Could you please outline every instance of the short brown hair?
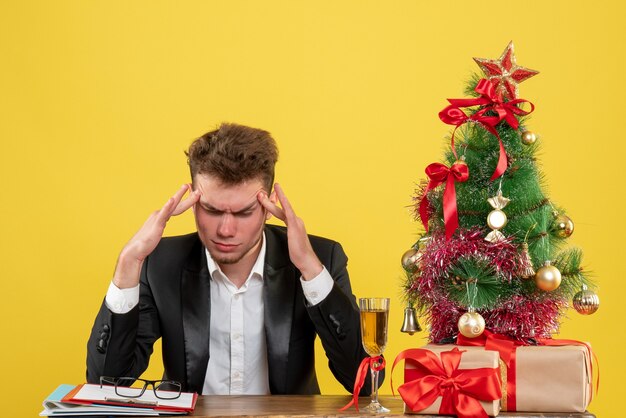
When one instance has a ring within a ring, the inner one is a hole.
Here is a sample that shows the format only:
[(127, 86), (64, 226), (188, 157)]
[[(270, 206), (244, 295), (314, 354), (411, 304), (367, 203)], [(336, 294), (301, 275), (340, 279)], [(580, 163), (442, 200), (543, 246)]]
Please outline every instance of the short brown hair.
[(273, 188), (275, 165), (278, 159), (278, 151), (275, 141), (267, 131), (231, 123), (222, 123), (219, 128), (203, 135), (192, 143), (186, 153), (190, 170), (192, 182), (197, 174), (203, 174), (215, 176), (226, 184), (239, 184), (245, 181), (259, 178), (266, 187), (268, 192)]

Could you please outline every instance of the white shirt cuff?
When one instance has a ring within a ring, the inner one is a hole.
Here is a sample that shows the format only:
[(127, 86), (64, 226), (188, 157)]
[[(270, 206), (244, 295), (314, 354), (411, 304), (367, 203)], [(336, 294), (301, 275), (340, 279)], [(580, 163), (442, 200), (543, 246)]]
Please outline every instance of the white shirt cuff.
[(310, 280), (306, 281), (301, 277), (300, 279), (303, 289), (304, 295), (310, 305), (316, 305), (326, 298), (333, 288), (334, 282), (330, 274), (325, 267), (317, 276)]
[(139, 284), (133, 288), (121, 289), (119, 288), (111, 282), (106, 295), (105, 302), (108, 309), (117, 314), (125, 314), (132, 310), (139, 302), (139, 292), (140, 286)]

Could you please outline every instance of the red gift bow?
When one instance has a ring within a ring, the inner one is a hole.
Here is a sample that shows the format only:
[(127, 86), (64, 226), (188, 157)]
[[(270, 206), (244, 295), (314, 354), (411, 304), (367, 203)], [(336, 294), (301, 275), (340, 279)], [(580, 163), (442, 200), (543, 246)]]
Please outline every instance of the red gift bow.
[[(516, 371), (517, 367), (516, 360), (516, 353), (517, 347), (530, 345), (528, 343), (518, 340), (516, 340), (504, 335), (494, 333), (486, 329), (481, 336), (474, 338), (469, 338), (465, 337), (460, 333), (457, 338), (457, 345), (466, 346), (484, 346), (485, 350), (498, 351), (501, 358), (507, 366), (507, 388), (506, 411), (516, 411)], [(596, 384), (596, 394), (599, 387), (600, 377), (598, 358), (592, 350), (589, 344), (577, 340), (561, 339), (550, 339), (542, 338), (537, 340), (539, 345), (552, 346), (576, 345), (585, 347), (588, 353), (590, 359), (595, 359), (597, 367)], [(593, 364), (591, 363), (590, 374), (593, 375)]]
[[(459, 126), (470, 121), (474, 121), (480, 123), (489, 132), (496, 136), (499, 142), (499, 157), (497, 165), (490, 179), (494, 180), (501, 176), (505, 171), (507, 167), (507, 158), (503, 143), (498, 133), (494, 127), (503, 120), (509, 124), (513, 129), (518, 129), (519, 123), (515, 115), (529, 115), (534, 109), (534, 105), (529, 101), (522, 99), (514, 99), (505, 103), (501, 94), (497, 94), (493, 83), (489, 80), (485, 79), (481, 79), (474, 90), (482, 96), (470, 99), (448, 99), (450, 105), (443, 109), (439, 114), (440, 119), (446, 124), (455, 125), (451, 140), (451, 147), (455, 157), (457, 156), (454, 144), (454, 135)], [(478, 111), (469, 117), (461, 108), (464, 107), (471, 107), (474, 106), (484, 106)], [(521, 103), (529, 103), (531, 107), (531, 111), (526, 111), (516, 106)], [(494, 111), (497, 115), (486, 115), (490, 111)]]
[(353, 393), (353, 398), (350, 402), (340, 409), (340, 411), (344, 411), (354, 404), (358, 412), (359, 410), (358, 403), (358, 399), (360, 391), (363, 386), (367, 373), (370, 368), (373, 370), (378, 371), (383, 370), (386, 364), (385, 359), (381, 356), (376, 356), (374, 357), (368, 357), (364, 358), (359, 366), (356, 377), (355, 382)]
[[(398, 391), (406, 404), (414, 411), (420, 411), (432, 404), (438, 397), (442, 397), (439, 413), (443, 415), (457, 415), (461, 418), (488, 417), (479, 401), (491, 401), (498, 400), (502, 396), (499, 368), (483, 368), (463, 370), (458, 368), (463, 351), (455, 347), (453, 350), (441, 353), (441, 359), (429, 350), (421, 349), (411, 349), (401, 352), (394, 361), (392, 372), (398, 362), (404, 359), (417, 366), (416, 372), (417, 378), (398, 387)], [(391, 384), (393, 393), (393, 381)]]
[(421, 220), (428, 233), (428, 206), (427, 193), (436, 187), (441, 184), (446, 183), (443, 199), (443, 210), (446, 233), (446, 239), (450, 239), (454, 232), (458, 227), (458, 215), (456, 202), (455, 181), (464, 182), (468, 180), (469, 176), (469, 172), (467, 164), (455, 163), (449, 168), (443, 164), (439, 163), (433, 163), (426, 167), (425, 171), (430, 180), (421, 200), (419, 210)]
[(475, 338), (469, 338), (465, 337), (460, 333), (457, 338), (457, 345), (466, 346), (484, 346), (485, 350), (498, 351), (501, 358), (507, 366), (507, 372), (506, 411), (516, 411), (516, 371), (517, 367), (516, 360), (516, 351), (517, 347), (526, 344), (518, 340), (513, 339), (503, 335), (493, 333), (486, 329), (481, 335)]

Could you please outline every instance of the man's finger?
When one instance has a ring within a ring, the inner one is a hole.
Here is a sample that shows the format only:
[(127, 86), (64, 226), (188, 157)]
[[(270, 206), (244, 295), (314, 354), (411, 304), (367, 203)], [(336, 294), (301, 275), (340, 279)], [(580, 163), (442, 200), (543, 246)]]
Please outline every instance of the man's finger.
[(272, 202), (268, 197), (266, 193), (260, 192), (257, 196), (259, 201), (265, 209), (266, 209), (274, 216), (283, 221), (287, 220), (286, 218), (284, 210)]
[(172, 214), (176, 209), (183, 195), (185, 194), (189, 187), (189, 185), (185, 184), (169, 199), (159, 211), (157, 217), (160, 222), (167, 222), (172, 215)]
[(188, 184), (183, 184), (174, 195), (173, 197), (175, 200), (177, 204), (182, 200), (182, 198), (189, 189), (190, 191), (190, 185)]
[(156, 212), (156, 220), (160, 223), (166, 223), (169, 218), (172, 211), (176, 206), (175, 201), (173, 197), (170, 197), (168, 200), (158, 212)]
[(197, 190), (191, 192), (187, 198), (179, 202), (172, 213), (172, 216), (177, 216), (188, 210), (191, 207), (199, 200), (200, 196), (200, 192)]
[(279, 200), (284, 211), (286, 216), (290, 218), (291, 218), (295, 217), (295, 213), (286, 196), (283, 191), (281, 186), (277, 183), (275, 185), (275, 189)]
[(185, 194), (189, 189), (190, 188), (188, 184), (185, 184), (180, 187), (172, 197), (172, 199), (174, 199), (175, 204), (171, 211), (169, 215), (171, 216), (173, 212), (179, 204)]

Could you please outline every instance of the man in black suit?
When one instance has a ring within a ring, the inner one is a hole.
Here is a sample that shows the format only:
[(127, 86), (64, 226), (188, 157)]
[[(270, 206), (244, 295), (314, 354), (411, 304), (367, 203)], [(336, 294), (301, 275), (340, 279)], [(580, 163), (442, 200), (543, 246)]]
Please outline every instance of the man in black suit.
[[(267, 132), (235, 124), (222, 124), (219, 128), (196, 139), (187, 153), (193, 183), (178, 190), (159, 211), (154, 212), (121, 251), (109, 290), (97, 316), (88, 342), (87, 382), (99, 382), (100, 376), (139, 377), (147, 367), (154, 342), (162, 337), (164, 378), (181, 382), (184, 390), (207, 394), (319, 394), (314, 365), (314, 339), (319, 335), (334, 376), (351, 393), (360, 361), (367, 356), (361, 345), (359, 315), (346, 268), (347, 258), (339, 243), (306, 234), (303, 221), (298, 218), (279, 185), (272, 189), (278, 152), (274, 141)], [(194, 212), (198, 232), (183, 236), (162, 238), (167, 220), (190, 209)], [(287, 228), (264, 224), (272, 215), (282, 220)], [(366, 382), (362, 394), (370, 393), (371, 384)]]

